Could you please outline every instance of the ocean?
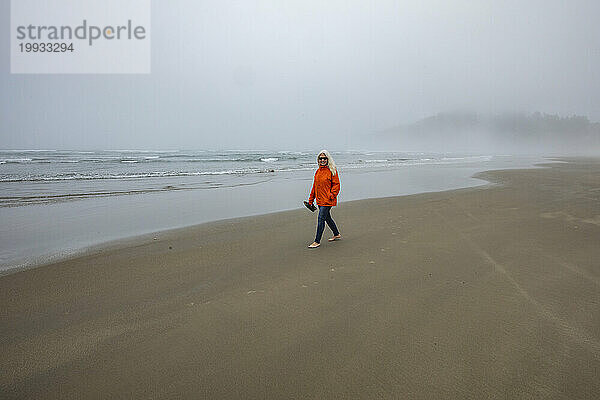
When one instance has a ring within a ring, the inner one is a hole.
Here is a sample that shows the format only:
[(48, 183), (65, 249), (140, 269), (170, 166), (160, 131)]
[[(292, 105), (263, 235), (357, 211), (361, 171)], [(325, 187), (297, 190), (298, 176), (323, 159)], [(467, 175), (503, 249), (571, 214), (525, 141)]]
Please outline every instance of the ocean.
[[(103, 196), (129, 195), (163, 191), (207, 189), (256, 183), (270, 179), (273, 175), (315, 169), (315, 152), (274, 151), (243, 151), (237, 150), (215, 151), (143, 151), (137, 150), (87, 151), (29, 150), (9, 151), (0, 151), (0, 207), (21, 206), (31, 204), (48, 203)], [(459, 162), (478, 162), (489, 160), (491, 156), (456, 156), (433, 154), (366, 152), (351, 151), (332, 153), (341, 170), (387, 168), (418, 164), (451, 164)]]
[[(40, 264), (64, 257), (110, 241), (216, 220), (287, 210), (301, 207), (310, 190), (318, 151), (202, 150), (171, 150), (157, 151), (135, 150), (71, 151), (57, 150), (0, 150), (0, 271)], [(331, 153), (337, 163), (342, 183), (339, 202), (352, 200), (445, 190), (478, 185), (486, 183), (472, 178), (473, 173), (488, 169), (529, 167), (543, 159), (536, 157), (515, 157), (508, 155), (453, 154), (355, 151), (335, 152)], [(313, 232), (307, 232), (308, 241)]]

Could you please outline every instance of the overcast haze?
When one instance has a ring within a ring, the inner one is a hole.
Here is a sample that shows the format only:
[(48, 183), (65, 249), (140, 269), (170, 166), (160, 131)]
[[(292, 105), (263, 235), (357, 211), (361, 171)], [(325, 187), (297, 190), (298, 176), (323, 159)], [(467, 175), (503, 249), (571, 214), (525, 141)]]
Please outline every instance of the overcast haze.
[(287, 150), (327, 147), (339, 150), (355, 147), (360, 136), (442, 112), (465, 110), (486, 113), (513, 111), (587, 115), (592, 121), (600, 121), (600, 2), (596, 1), (354, 1), (152, 1), (152, 73), (148, 75), (10, 75), (9, 49), (10, 1), (1, 0), (0, 11), (5, 34), (1, 38), (0, 147), (11, 149), (274, 149)]

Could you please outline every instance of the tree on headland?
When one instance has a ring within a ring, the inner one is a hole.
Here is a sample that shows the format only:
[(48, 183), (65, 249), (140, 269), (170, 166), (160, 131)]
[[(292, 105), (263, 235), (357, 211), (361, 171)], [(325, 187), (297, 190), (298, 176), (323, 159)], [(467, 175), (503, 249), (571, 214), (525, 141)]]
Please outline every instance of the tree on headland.
[(420, 120), (414, 123), (395, 127), (377, 133), (378, 140), (386, 143), (393, 144), (401, 149), (443, 151), (486, 151), (504, 150), (528, 152), (569, 152), (600, 153), (600, 123), (590, 121), (587, 116), (573, 115), (564, 117), (554, 114), (535, 112), (530, 114), (522, 113), (505, 113), (488, 116), (475, 113), (440, 113)]

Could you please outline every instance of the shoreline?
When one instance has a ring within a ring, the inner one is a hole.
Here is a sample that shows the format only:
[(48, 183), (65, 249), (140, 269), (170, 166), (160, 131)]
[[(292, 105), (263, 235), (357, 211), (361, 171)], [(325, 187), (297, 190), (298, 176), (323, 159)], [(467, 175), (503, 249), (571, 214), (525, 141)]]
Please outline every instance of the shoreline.
[[(44, 255), (34, 260), (26, 261), (6, 269), (0, 270), (0, 279), (5, 276), (20, 272), (69, 261), (82, 257), (90, 257), (113, 251), (123, 250), (130, 247), (148, 244), (161, 238), (182, 235), (191, 230), (209, 228), (213, 225), (243, 223), (246, 219), (263, 217), (289, 213), (292, 217), (296, 214), (307, 214), (305, 208), (298, 208), (258, 214), (212, 220), (191, 225), (160, 230), (152, 232), (129, 236), (95, 244), (63, 254)], [(486, 189), (503, 183), (494, 183), (476, 175), (502, 170), (479, 171), (471, 177), (482, 180), (482, 184), (437, 191), (428, 191), (396, 196), (373, 197), (340, 202), (337, 207), (341, 205), (387, 199), (402, 198), (423, 195), (467, 190)], [(541, 163), (534, 166), (539, 167)]]
[(489, 186), (347, 202), (333, 212), (344, 239), (307, 250), (314, 233), (315, 214), (297, 210), (216, 222), (171, 231), (151, 240), (0, 277), (0, 330), (3, 371), (0, 388), (7, 398), (89, 398), (93, 397), (212, 398), (466, 398), (598, 398), (600, 387), (596, 372), (600, 366), (600, 274), (596, 260), (600, 258), (600, 160), (579, 159), (542, 168), (482, 172)]
[[(187, 226), (178, 227), (111, 240), (72, 251), (64, 255), (60, 254), (43, 256), (36, 260), (26, 262), (0, 271), (0, 278), (20, 272), (43, 267), (59, 263), (71, 261), (79, 258), (99, 256), (104, 253), (126, 249), (131, 247), (149, 244), (160, 239), (165, 240), (170, 237), (183, 235), (188, 231), (203, 229), (210, 229), (212, 225), (244, 223), (248, 219), (273, 216), (289, 213), (291, 217), (299, 217), (295, 214), (308, 214), (304, 207), (299, 209), (283, 210), (260, 214), (235, 217), (204, 222)], [(414, 196), (469, 190), (481, 190), (501, 184), (490, 182), (483, 178), (476, 178), (486, 182), (478, 185), (438, 191), (422, 192), (404, 195), (368, 198), (341, 202), (336, 207), (375, 200), (380, 200), (400, 198), (407, 198)], [(476, 175), (499, 170), (491, 170), (477, 173)]]
[[(241, 187), (212, 191), (199, 191), (191, 194), (173, 193), (148, 194), (133, 198), (112, 198), (79, 200), (71, 203), (23, 206), (34, 208), (14, 210), (4, 210), (4, 227), (0, 233), (6, 249), (0, 249), (3, 260), (0, 264), (0, 276), (73, 258), (109, 247), (119, 246), (119, 242), (130, 242), (136, 238), (154, 235), (167, 231), (185, 228), (205, 223), (268, 214), (270, 208), (274, 212), (288, 211), (301, 208), (300, 201), (310, 189), (311, 174), (299, 174), (294, 180), (286, 175), (257, 187)], [(485, 182), (478, 182), (472, 175), (487, 170), (508, 168), (536, 168), (536, 164), (550, 160), (545, 158), (518, 159), (508, 162), (501, 158), (487, 165), (474, 166), (470, 164), (436, 167), (428, 166), (413, 166), (408, 169), (373, 171), (348, 170), (344, 175), (341, 203), (349, 201), (443, 191), (485, 185)], [(374, 186), (372, 174), (376, 174), (378, 183)], [(272, 200), (284, 193), (279, 201)], [(240, 199), (254, 199), (248, 203)]]

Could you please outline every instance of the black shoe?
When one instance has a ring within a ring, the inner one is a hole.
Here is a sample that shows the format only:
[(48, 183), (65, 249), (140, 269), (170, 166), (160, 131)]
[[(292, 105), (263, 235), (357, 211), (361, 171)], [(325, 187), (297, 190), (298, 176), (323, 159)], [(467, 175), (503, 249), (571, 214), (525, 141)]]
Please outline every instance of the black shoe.
[(307, 201), (303, 201), (304, 205), (311, 211), (313, 212), (317, 209), (315, 205), (313, 204), (308, 203)]

